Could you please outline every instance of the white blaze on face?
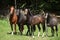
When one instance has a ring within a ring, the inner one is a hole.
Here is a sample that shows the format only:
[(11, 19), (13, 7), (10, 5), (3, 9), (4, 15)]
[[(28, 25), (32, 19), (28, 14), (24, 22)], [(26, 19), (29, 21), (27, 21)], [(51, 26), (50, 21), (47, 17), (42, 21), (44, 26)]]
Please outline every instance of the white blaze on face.
[(45, 18), (47, 18), (48, 14), (47, 12)]
[(25, 9), (24, 15), (25, 14), (27, 14), (28, 10), (29, 9)]
[(11, 9), (10, 13), (13, 13), (14, 7), (11, 7)]
[(24, 14), (24, 11), (22, 10), (19, 11), (21, 12), (19, 13)]

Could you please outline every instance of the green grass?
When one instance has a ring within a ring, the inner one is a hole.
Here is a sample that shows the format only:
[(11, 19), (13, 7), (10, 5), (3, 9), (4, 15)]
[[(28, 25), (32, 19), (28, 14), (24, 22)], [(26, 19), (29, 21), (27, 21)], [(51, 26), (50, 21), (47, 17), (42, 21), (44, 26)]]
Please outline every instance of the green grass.
[[(0, 40), (60, 40), (60, 26), (59, 28), (60, 25), (58, 25), (58, 37), (55, 35), (54, 37), (46, 37), (42, 38), (42, 36), (38, 37), (37, 34), (38, 36), (38, 30), (36, 26), (36, 29), (35, 34), (34, 32), (35, 38), (34, 39), (30, 36), (25, 36), (26, 32), (27, 32), (27, 28), (25, 24), (24, 28), (23, 35), (18, 35), (20, 34), (15, 35), (7, 34), (7, 33), (11, 32), (11, 29), (8, 21), (6, 20), (0, 20)], [(48, 31), (48, 35), (50, 36), (51, 34), (51, 30), (49, 26)], [(40, 33), (41, 36), (43, 32), (42, 31), (42, 26), (41, 29), (41, 33), (40, 31), (41, 35)], [(17, 32), (19, 32), (18, 27), (17, 25)]]

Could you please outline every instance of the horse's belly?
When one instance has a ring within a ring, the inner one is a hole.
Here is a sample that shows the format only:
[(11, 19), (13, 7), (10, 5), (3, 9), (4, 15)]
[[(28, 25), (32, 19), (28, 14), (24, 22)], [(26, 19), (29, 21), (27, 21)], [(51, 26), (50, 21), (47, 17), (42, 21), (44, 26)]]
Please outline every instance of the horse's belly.
[(41, 22), (41, 19), (39, 18), (32, 18), (34, 19), (30, 19), (32, 20), (30, 21), (32, 25), (33, 25), (37, 24)]
[(50, 25), (57, 25), (57, 20), (55, 19), (51, 19), (50, 23), (49, 21)]

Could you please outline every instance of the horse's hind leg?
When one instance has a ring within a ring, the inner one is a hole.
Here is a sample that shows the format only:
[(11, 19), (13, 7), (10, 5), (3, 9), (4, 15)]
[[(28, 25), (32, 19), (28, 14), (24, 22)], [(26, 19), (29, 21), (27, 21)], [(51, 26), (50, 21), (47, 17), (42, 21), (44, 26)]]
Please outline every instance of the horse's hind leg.
[(58, 37), (58, 28), (56, 24), (55, 28), (56, 26), (56, 34)]
[(46, 27), (45, 29), (45, 24), (42, 25), (43, 30), (43, 34), (42, 36), (43, 38), (45, 34), (44, 34)]
[(10, 23), (12, 32), (12, 36), (13, 34), (13, 24)]
[(38, 38), (40, 36), (40, 32), (41, 28), (40, 29), (40, 24), (37, 25), (37, 26), (39, 30), (38, 34)]
[(34, 26), (31, 26), (31, 32), (34, 39), (34, 28), (33, 30)]
[(33, 27), (34, 33), (36, 29), (35, 25), (34, 24)]
[(18, 24), (19, 31), (20, 33), (20, 24)]
[(21, 30), (21, 36), (23, 34), (24, 26), (25, 25), (21, 25), (20, 32)]
[(52, 36), (54, 36), (54, 27), (52, 25), (51, 28)]

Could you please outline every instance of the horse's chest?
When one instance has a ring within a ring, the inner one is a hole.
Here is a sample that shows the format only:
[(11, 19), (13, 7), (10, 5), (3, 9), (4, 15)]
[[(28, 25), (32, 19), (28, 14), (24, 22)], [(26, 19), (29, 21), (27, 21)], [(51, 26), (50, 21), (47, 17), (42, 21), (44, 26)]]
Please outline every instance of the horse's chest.
[(10, 18), (10, 22), (14, 23), (17, 22), (17, 16), (16, 15), (12, 15), (14, 16)]

